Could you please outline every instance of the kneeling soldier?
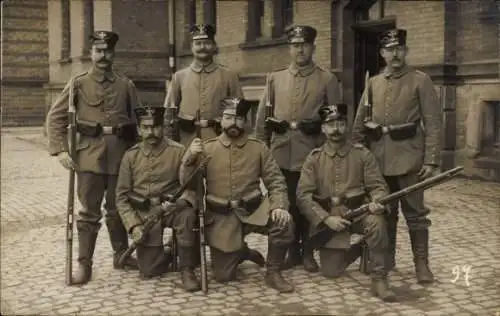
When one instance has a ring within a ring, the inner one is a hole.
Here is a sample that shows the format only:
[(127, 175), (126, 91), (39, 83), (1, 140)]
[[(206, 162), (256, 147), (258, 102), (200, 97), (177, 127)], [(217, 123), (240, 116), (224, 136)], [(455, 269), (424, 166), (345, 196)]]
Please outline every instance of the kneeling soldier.
[[(300, 210), (311, 224), (311, 237), (326, 229), (333, 233), (322, 244), (314, 246), (320, 248), (320, 269), (325, 277), (337, 277), (343, 272), (347, 265), (345, 261), (350, 243), (350, 232), (364, 234), (366, 242), (369, 247), (373, 293), (385, 301), (395, 301), (395, 294), (389, 289), (384, 263), (387, 246), (387, 235), (384, 217), (385, 207), (376, 201), (387, 194), (388, 189), (374, 157), (364, 146), (346, 141), (347, 131), (347, 107), (344, 103), (322, 108), (322, 116), (323, 120), (322, 131), (327, 137), (327, 142), (321, 147), (313, 150), (308, 156), (303, 166), (297, 190), (297, 199)], [(353, 208), (361, 205), (363, 200), (368, 197), (372, 201), (369, 206), (370, 213), (360, 216), (351, 222), (342, 218), (342, 214), (349, 207)]]
[[(194, 139), (188, 150), (181, 168), (181, 178), (185, 174), (189, 174), (192, 167), (205, 154), (210, 159), (205, 169), (206, 185), (206, 233), (212, 256), (212, 266), (215, 279), (221, 283), (235, 279), (237, 266), (248, 256), (249, 251), (244, 242), (244, 236), (251, 232), (269, 235), (267, 262), (266, 284), (281, 292), (292, 292), (294, 287), (281, 276), (280, 267), (283, 262), (287, 248), (294, 239), (294, 223), (288, 211), (289, 204), (284, 177), (265, 143), (253, 138), (249, 138), (244, 129), (250, 105), (248, 101), (238, 98), (222, 100), (224, 108), (221, 122), (222, 134), (215, 138), (209, 139), (203, 142), (199, 138)], [(268, 190), (267, 196), (263, 195), (260, 188), (260, 178)]]
[[(141, 278), (149, 278), (158, 276), (166, 272), (171, 261), (163, 246), (163, 231), (165, 227), (172, 227), (177, 234), (182, 282), (186, 290), (191, 292), (200, 290), (200, 285), (194, 273), (194, 257), (198, 250), (194, 248), (195, 238), (194, 229), (197, 217), (194, 210), (191, 206), (194, 202), (189, 197), (187, 191), (176, 203), (161, 202), (168, 194), (173, 195), (180, 187), (179, 170), (185, 151), (185, 146), (163, 137), (164, 108), (154, 108), (144, 107), (135, 109), (139, 124), (139, 133), (142, 138), (142, 142), (134, 146), (125, 153), (121, 163), (116, 191), (118, 211), (127, 230), (136, 242), (140, 241), (146, 233), (144, 240), (137, 246), (137, 256)], [(148, 217), (159, 211), (163, 212), (162, 219), (148, 232), (144, 232), (144, 224)], [(137, 205), (140, 199), (149, 200), (151, 208), (145, 209)]]

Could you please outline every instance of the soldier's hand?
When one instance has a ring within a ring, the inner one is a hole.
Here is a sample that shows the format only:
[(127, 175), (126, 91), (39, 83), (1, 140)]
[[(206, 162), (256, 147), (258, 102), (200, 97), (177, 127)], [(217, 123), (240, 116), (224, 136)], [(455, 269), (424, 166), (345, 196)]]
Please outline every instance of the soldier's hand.
[(161, 204), (161, 208), (163, 211), (167, 211), (167, 209), (176, 204), (169, 201), (163, 201)]
[(143, 225), (138, 225), (133, 228), (131, 233), (133, 241), (137, 243), (140, 243), (142, 238), (143, 238), (144, 231)]
[(436, 169), (434, 166), (430, 165), (424, 165), (421, 169), (418, 175), (422, 180), (424, 180), (432, 176), (434, 173)]
[(189, 149), (193, 155), (197, 155), (203, 152), (203, 147), (202, 142), (200, 138), (194, 138), (190, 145)]
[(373, 214), (381, 214), (385, 212), (385, 206), (377, 202), (372, 202), (368, 204), (369, 211)]
[(280, 226), (285, 226), (291, 219), (289, 212), (283, 209), (274, 209), (271, 213), (271, 219)]
[(329, 216), (324, 220), (324, 224), (334, 231), (339, 232), (347, 228), (351, 223), (351, 222), (339, 216)]
[(69, 169), (73, 169), (76, 170), (76, 165), (70, 156), (68, 152), (60, 152), (57, 156), (58, 159), (61, 165), (65, 168), (69, 170)]

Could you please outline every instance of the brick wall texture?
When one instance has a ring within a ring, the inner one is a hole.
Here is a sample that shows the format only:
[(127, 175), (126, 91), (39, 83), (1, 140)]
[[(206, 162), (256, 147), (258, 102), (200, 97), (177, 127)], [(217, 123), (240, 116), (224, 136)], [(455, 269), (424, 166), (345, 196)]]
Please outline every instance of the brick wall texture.
[(3, 34), (2, 97), (2, 125), (38, 125), (43, 122), (45, 107), (45, 93), (42, 85), (48, 81), (49, 70), (48, 59), (47, 2), (43, 1), (10, 0), (3, 3), (3, 24), (4, 30)]

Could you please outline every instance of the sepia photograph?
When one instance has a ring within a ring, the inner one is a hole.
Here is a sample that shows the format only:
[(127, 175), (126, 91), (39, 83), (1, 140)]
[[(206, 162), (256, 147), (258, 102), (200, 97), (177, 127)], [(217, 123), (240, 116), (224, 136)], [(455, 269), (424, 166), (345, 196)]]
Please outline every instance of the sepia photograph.
[(1, 0), (0, 217), (0, 315), (261, 315), (500, 316), (500, 0)]

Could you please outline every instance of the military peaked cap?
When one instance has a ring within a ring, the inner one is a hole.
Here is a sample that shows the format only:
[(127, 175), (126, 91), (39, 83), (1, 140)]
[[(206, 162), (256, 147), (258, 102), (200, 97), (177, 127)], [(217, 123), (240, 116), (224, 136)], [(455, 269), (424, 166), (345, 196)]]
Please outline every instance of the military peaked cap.
[(209, 39), (213, 40), (215, 36), (216, 32), (214, 26), (207, 24), (202, 24), (198, 25), (194, 25), (190, 30), (191, 35), (193, 40), (205, 39)]
[(302, 25), (298, 25), (294, 26), (291, 26), (286, 29), (289, 44), (290, 43), (314, 43), (315, 39), (317, 35), (317, 30), (314, 28), (310, 26)]
[(236, 97), (232, 98), (226, 98), (222, 100), (222, 104), (223, 110), (235, 109), (236, 111), (236, 116), (245, 117), (246, 117), (248, 113), (252, 106), (253, 102), (242, 98)]
[(328, 122), (333, 120), (342, 119), (347, 119), (348, 109), (347, 105), (343, 103), (338, 103), (340, 104), (336, 104), (327, 106), (320, 107), (319, 114), (323, 122)]
[(110, 31), (96, 31), (90, 35), (90, 40), (92, 44), (107, 44), (109, 48), (114, 48), (119, 38), (118, 34), (115, 33)]
[(166, 108), (162, 106), (163, 107), (155, 107), (144, 105), (146, 106), (137, 107), (134, 111), (139, 121), (146, 119), (151, 119), (153, 120), (155, 125), (162, 125), (164, 121), (164, 116)]
[(387, 48), (402, 45), (406, 45), (407, 31), (403, 29), (392, 29), (383, 33), (380, 40), (380, 43), (382, 47)]

